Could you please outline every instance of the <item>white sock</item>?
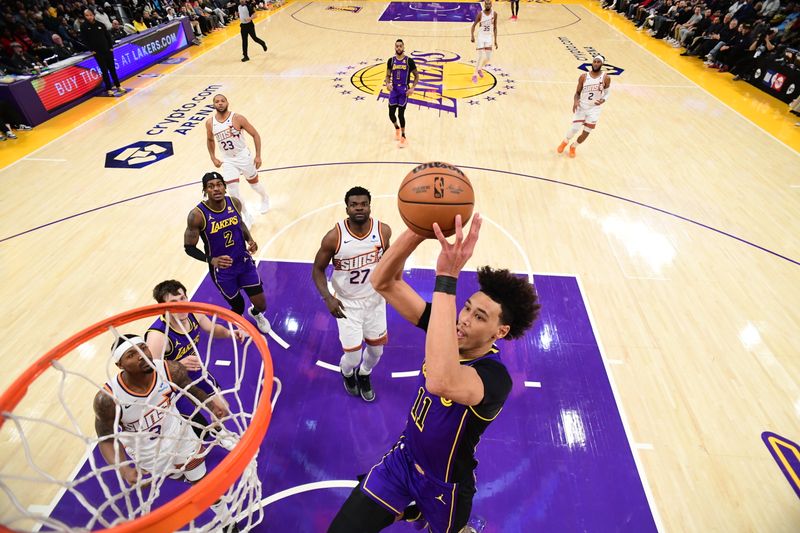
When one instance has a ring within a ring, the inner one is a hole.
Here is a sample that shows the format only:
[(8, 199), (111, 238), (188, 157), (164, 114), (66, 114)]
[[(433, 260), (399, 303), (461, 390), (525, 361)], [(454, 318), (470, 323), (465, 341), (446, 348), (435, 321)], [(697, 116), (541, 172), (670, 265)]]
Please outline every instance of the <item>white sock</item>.
[(383, 346), (373, 346), (367, 345), (363, 352), (363, 361), (359, 370), (359, 373), (363, 375), (369, 375), (371, 372), (378, 363), (383, 353)]
[(361, 361), (361, 351), (354, 351), (352, 352), (345, 352), (340, 360), (340, 367), (344, 375), (348, 377), (352, 375), (355, 369)]
[(267, 193), (263, 185), (259, 182), (255, 183), (250, 183), (250, 184), (254, 191), (255, 191), (259, 194), (263, 201), (267, 197)]
[(577, 122), (574, 122), (568, 131), (565, 136), (565, 141), (569, 141), (581, 128), (582, 124)]

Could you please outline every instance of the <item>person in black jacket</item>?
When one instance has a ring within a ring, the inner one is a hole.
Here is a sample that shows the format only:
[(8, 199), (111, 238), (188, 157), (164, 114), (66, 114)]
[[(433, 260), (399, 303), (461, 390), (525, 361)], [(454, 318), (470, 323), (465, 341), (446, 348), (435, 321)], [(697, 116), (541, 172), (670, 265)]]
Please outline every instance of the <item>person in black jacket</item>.
[[(113, 46), (113, 42), (109, 33), (104, 24), (101, 23), (95, 19), (94, 14), (91, 10), (85, 9), (84, 14), (86, 20), (81, 26), (81, 38), (87, 47), (94, 52), (96, 60), (101, 71), (105, 85), (106, 90), (109, 96), (119, 96), (127, 92), (121, 87), (116, 70), (112, 50)], [(114, 84), (116, 90), (112, 90), (112, 77)]]

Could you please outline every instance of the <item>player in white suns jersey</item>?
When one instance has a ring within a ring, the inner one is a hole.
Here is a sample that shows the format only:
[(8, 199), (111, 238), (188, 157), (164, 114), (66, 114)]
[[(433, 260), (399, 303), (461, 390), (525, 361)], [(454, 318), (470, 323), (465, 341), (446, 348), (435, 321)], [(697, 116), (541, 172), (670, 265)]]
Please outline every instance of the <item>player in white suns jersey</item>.
[[(477, 83), (479, 77), (484, 78), (483, 67), (490, 61), (492, 54), (492, 47), (497, 48), (497, 14), (493, 9), (492, 4), (492, 0), (484, 0), (484, 9), (478, 12), (471, 28), (471, 42), (475, 42), (478, 54), (476, 62), (476, 69), (472, 79), (472, 83)], [(475, 31), (475, 26), (478, 26), (477, 42), (476, 43)]]
[[(360, 395), (367, 402), (373, 401), (375, 397), (370, 380), (370, 374), (380, 359), (387, 341), (386, 302), (373, 288), (370, 282), (370, 275), (388, 246), (392, 232), (389, 226), (371, 217), (371, 196), (368, 190), (362, 187), (354, 187), (345, 194), (347, 219), (339, 222), (326, 234), (316, 255), (312, 272), (313, 281), (332, 315), (337, 318), (340, 340), (344, 353), (339, 362), (346, 391), (353, 396)], [(334, 264), (331, 278), (334, 294), (329, 292), (325, 271), (330, 262)], [(367, 345), (362, 352), (362, 342)]]
[[(593, 58), (591, 71), (580, 75), (573, 103), (573, 122), (564, 139), (558, 147), (557, 152), (562, 153), (571, 139), (582, 127), (583, 131), (577, 139), (577, 144), (583, 143), (596, 125), (602, 109), (602, 105), (607, 101), (610, 91), (610, 78), (602, 69), (604, 62), (603, 56), (598, 55)], [(569, 157), (576, 157), (576, 143), (571, 143), (569, 150)]]
[[(117, 377), (105, 385), (94, 399), (95, 427), (100, 440), (98, 447), (108, 465), (118, 465), (121, 476), (131, 485), (137, 482), (140, 472), (177, 477), (183, 476), (192, 483), (201, 479), (206, 473), (201, 441), (178, 411), (175, 404), (179, 391), (184, 388), (201, 403), (208, 399), (207, 393), (191, 383), (186, 370), (180, 363), (153, 358), (143, 338), (135, 335), (122, 335), (112, 348), (112, 359), (121, 370)], [(224, 406), (209, 402), (209, 408), (218, 419), (229, 414)], [(125, 452), (136, 466), (126, 465)], [(115, 453), (115, 439), (119, 444), (119, 457)]]
[[(243, 115), (230, 111), (227, 99), (223, 94), (216, 94), (214, 100), (215, 114), (206, 121), (207, 136), (207, 147), (213, 163), (220, 171), (226, 182), (228, 194), (242, 201), (242, 216), (246, 219), (248, 227), (251, 221), (239, 192), (239, 180), (242, 175), (261, 198), (260, 213), (266, 213), (269, 209), (269, 198), (264, 187), (259, 181), (258, 169), (262, 165), (261, 154), (261, 139), (259, 134)], [(253, 137), (256, 153), (254, 158), (245, 141), (244, 131)], [(216, 150), (218, 146), (222, 159), (216, 158)]]

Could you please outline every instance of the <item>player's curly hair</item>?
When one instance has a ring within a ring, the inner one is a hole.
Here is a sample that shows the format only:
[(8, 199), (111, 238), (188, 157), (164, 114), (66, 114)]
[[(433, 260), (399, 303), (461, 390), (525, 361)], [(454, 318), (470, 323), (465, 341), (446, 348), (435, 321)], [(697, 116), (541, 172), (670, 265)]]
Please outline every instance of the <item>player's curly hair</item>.
[(370, 203), (371, 203), (371, 195), (369, 191), (365, 188), (360, 186), (356, 186), (347, 191), (344, 198), (346, 206), (347, 205), (351, 196), (367, 196)]
[(477, 273), (480, 290), (501, 306), (500, 322), (510, 327), (509, 331), (505, 338), (512, 339), (521, 337), (532, 325), (538, 316), (541, 308), (535, 288), (527, 279), (513, 275), (508, 269), (493, 269), (487, 265), (478, 269)]

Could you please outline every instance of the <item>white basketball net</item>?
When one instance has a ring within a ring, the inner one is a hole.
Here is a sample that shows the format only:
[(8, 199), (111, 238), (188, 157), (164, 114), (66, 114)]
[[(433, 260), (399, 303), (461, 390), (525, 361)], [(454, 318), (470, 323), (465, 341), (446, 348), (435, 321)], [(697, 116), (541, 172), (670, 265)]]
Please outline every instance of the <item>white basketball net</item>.
[[(109, 348), (120, 335), (114, 327), (109, 328), (110, 335), (99, 336), (58, 360), (32, 384), (25, 397), (12, 413), (0, 413), (6, 420), (0, 432), (0, 524), (17, 531), (85, 531), (113, 527), (149, 513), (191, 487), (184, 475), (202, 460), (208, 472), (234, 448), (249, 425), (260, 395), (264, 369), (262, 356), (248, 337), (243, 344), (233, 339), (209, 339), (203, 351), (184, 333), (201, 362), (201, 370), (190, 374), (191, 385), (183, 390), (170, 381), (173, 388), (171, 400), (142, 408), (135, 404), (138, 430), (123, 429), (119, 423), (123, 410), (132, 408), (105, 390), (103, 385), (116, 380), (120, 370), (111, 360)], [(261, 483), (257, 475), (257, 454), (214, 506), (183, 528), (193, 531), (224, 531), (235, 522), (241, 532), (249, 529), (262, 521)], [(113, 443), (116, 456), (125, 459), (109, 466), (96, 449), (99, 442), (94, 426), (95, 417), (92, 402), (98, 391), (104, 391), (115, 403), (115, 433), (105, 438)], [(227, 380), (218, 380), (216, 399), (223, 398), (230, 414), (214, 424), (214, 417), (188, 389), (202, 381), (214, 382), (210, 376), (224, 369)], [(131, 486), (122, 479), (121, 464), (135, 468), (139, 479)], [(152, 419), (171, 430), (154, 432)], [(213, 332), (217, 315), (210, 316)], [(273, 406), (281, 389), (275, 389)], [(208, 423), (196, 417), (200, 413)], [(226, 350), (221, 343), (230, 343)], [(226, 327), (233, 334), (233, 326)]]

